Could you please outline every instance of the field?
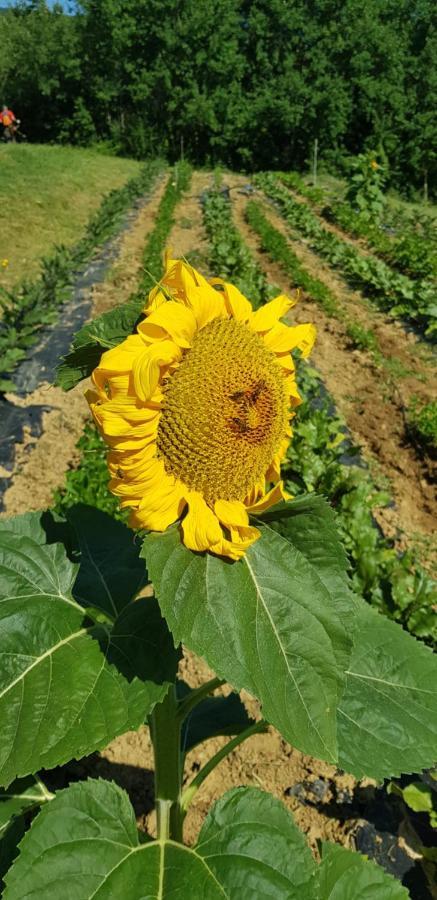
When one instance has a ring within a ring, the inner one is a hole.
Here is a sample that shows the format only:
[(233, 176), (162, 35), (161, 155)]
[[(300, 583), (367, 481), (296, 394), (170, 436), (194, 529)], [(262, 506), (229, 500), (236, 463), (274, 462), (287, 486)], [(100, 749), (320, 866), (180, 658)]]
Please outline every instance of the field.
[[(342, 199), (340, 181), (323, 178), (316, 194), (307, 181), (288, 173), (268, 173), (251, 177), (227, 171), (192, 170), (183, 165), (156, 171), (116, 249), (105, 278), (92, 287), (92, 316), (107, 313), (126, 299), (138, 304), (162, 274), (162, 256), (166, 246), (208, 277), (219, 276), (234, 284), (259, 308), (278, 293), (298, 298), (287, 323), (315, 323), (318, 337), (309, 364), (298, 362), (298, 379), (303, 401), (294, 423), (294, 436), (283, 468), (286, 487), (295, 498), (315, 492), (328, 498), (346, 549), (348, 570), (353, 588), (372, 606), (430, 647), (437, 639), (435, 577), (437, 562), (435, 538), (437, 433), (435, 334), (430, 297), (436, 287), (437, 273), (422, 260), (432, 258), (435, 239), (425, 225), (415, 232), (409, 218), (418, 211), (393, 200), (389, 207), (400, 231), (380, 248), (370, 230), (366, 236), (347, 227), (345, 210), (333, 214)], [(372, 779), (358, 779), (291, 747), (274, 727), (233, 750), (203, 785), (189, 809), (186, 826), (186, 842), (194, 844), (206, 812), (226, 787), (250, 784), (269, 791), (289, 808), (315, 851), (320, 838), (368, 852), (410, 887), (412, 897), (430, 897), (431, 868), (417, 866), (400, 836), (405, 810)], [(83, 151), (31, 146), (0, 149), (0, 161), (11, 196), (10, 216), (0, 224), (0, 255), (11, 260), (0, 276), (0, 284), (9, 289), (22, 278), (35, 278), (39, 259), (54, 244), (76, 242), (104, 194), (140, 174), (140, 164)], [(17, 398), (8, 392), (6, 402), (23, 410), (40, 410), (41, 428), (25, 427), (15, 446), (13, 463), (3, 479), (2, 518), (54, 506), (60, 516), (76, 503), (91, 504), (123, 521), (116, 501), (107, 491), (105, 449), (86, 410), (81, 382), (68, 393), (47, 384), (42, 372), (37, 385)], [(113, 779), (129, 792), (141, 832), (154, 833), (152, 747), (147, 727), (121, 735), (99, 752), (63, 766), (45, 765), (44, 781), (51, 792), (87, 776)], [(228, 741), (219, 730), (207, 745), (199, 744), (187, 753), (186, 770), (191, 776)], [(195, 689), (214, 674), (201, 657), (187, 651), (180, 666), (183, 679)], [(259, 716), (259, 703), (243, 691), (242, 697), (250, 715)], [(374, 849), (392, 840), (396, 846), (395, 858)], [(395, 244), (399, 234), (412, 237), (401, 253)], [(422, 842), (429, 840), (429, 827), (420, 820)], [(433, 220), (437, 210), (429, 206), (423, 215)], [(59, 320), (55, 311), (50, 327), (56, 332)]]
[(71, 244), (80, 237), (89, 218), (98, 207), (104, 194), (120, 187), (139, 172), (140, 166), (136, 161), (119, 159), (89, 150), (80, 150), (64, 147), (16, 144), (0, 146), (0, 167), (3, 185), (7, 186), (0, 223), (0, 258), (8, 260), (8, 266), (0, 270), (0, 287), (11, 287), (23, 278), (32, 278), (38, 271), (40, 257), (46, 254), (54, 244)]

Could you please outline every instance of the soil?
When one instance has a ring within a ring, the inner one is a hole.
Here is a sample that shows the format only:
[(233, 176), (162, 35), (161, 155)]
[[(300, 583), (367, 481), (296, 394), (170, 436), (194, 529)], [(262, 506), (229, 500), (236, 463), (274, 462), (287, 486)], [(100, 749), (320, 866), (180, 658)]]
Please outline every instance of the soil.
[[(3, 499), (4, 509), (0, 515), (9, 516), (27, 511), (47, 508), (52, 502), (53, 492), (63, 484), (67, 468), (76, 466), (79, 458), (76, 444), (89, 417), (89, 411), (83, 395), (88, 385), (83, 382), (67, 393), (45, 381), (33, 392), (21, 398), (15, 394), (7, 394), (7, 401), (22, 407), (51, 407), (42, 413), (42, 433), (39, 438), (33, 437), (29, 429), (25, 428), (23, 441), (15, 445), (15, 458), (13, 470), (0, 473), (10, 480), (10, 486), (5, 491)], [(95, 287), (92, 293), (92, 316), (97, 315), (127, 299), (136, 286), (141, 265), (145, 240), (153, 226), (157, 208), (165, 187), (165, 180), (161, 179), (149, 201), (140, 211), (130, 229), (121, 237), (118, 257), (107, 279)]]
[[(265, 212), (272, 224), (287, 237), (291, 247), (310, 274), (318, 278), (334, 291), (352, 319), (375, 332), (382, 353), (389, 360), (397, 359), (407, 375), (396, 379), (388, 375), (385, 369), (377, 367), (368, 351), (352, 350), (344, 324), (326, 315), (315, 302), (303, 293), (292, 315), (295, 322), (312, 321), (317, 327), (317, 339), (312, 358), (347, 425), (356, 444), (360, 446), (364, 459), (381, 475), (389, 479), (395, 507), (379, 511), (376, 516), (386, 534), (397, 539), (400, 549), (422, 537), (427, 547), (435, 529), (437, 506), (435, 488), (436, 464), (408, 442), (405, 427), (405, 406), (414, 394), (426, 403), (435, 397), (435, 368), (429, 348), (412, 333), (407, 333), (401, 324), (377, 311), (359, 292), (351, 290), (302, 240), (292, 240), (282, 219), (266, 201)], [(278, 264), (272, 262), (261, 250), (258, 236), (249, 228), (244, 215), (249, 196), (238, 191), (238, 185), (245, 184), (235, 177), (226, 177), (231, 189), (235, 220), (253, 254), (270, 280), (286, 293), (295, 289)]]

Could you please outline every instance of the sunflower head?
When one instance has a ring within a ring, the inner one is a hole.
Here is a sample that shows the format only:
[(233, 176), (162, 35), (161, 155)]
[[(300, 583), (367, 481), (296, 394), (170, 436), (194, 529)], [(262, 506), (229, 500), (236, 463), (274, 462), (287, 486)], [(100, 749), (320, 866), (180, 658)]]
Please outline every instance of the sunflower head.
[(290, 420), (299, 401), (291, 350), (298, 347), (304, 357), (310, 352), (316, 334), (313, 325), (288, 326), (280, 321), (294, 303), (282, 294), (255, 312), (247, 299), (233, 286), (218, 279), (209, 282), (183, 261), (167, 258), (164, 279), (150, 292), (144, 318), (136, 332), (115, 348), (104, 353), (92, 377), (95, 388), (86, 395), (99, 430), (110, 447), (108, 462), (111, 477), (110, 488), (121, 500), (121, 506), (131, 508), (131, 527), (161, 531), (180, 518), (183, 543), (194, 551), (208, 551), (238, 560), (259, 536), (259, 530), (249, 524), (249, 514), (262, 511), (285, 496), (280, 476), (280, 465), (291, 437)]

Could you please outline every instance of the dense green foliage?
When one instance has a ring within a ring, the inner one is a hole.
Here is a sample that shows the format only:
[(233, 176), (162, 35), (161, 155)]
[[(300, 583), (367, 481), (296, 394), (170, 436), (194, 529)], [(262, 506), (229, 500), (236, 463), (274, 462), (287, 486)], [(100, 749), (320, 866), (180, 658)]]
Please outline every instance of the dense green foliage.
[(358, 209), (340, 197), (327, 204), (324, 190), (307, 185), (304, 179), (296, 172), (281, 173), (277, 174), (280, 180), (303, 196), (320, 209), (321, 215), (329, 221), (333, 221), (354, 237), (364, 238), (374, 253), (383, 259), (392, 267), (412, 278), (437, 278), (437, 231), (434, 219), (424, 212), (411, 214), (399, 206), (393, 208), (388, 205), (386, 196), (381, 222), (375, 221), (365, 215), (361, 215)]
[(13, 390), (15, 386), (9, 376), (21, 360), (25, 358), (28, 350), (37, 340), (42, 327), (56, 321), (60, 306), (70, 295), (74, 275), (90, 258), (95, 249), (116, 233), (125, 214), (135, 199), (145, 193), (151, 186), (162, 166), (161, 162), (153, 161), (144, 166), (141, 175), (128, 182), (123, 188), (110, 192), (105, 198), (99, 210), (91, 219), (81, 240), (72, 247), (58, 246), (52, 254), (42, 260), (40, 277), (34, 282), (24, 282), (14, 290), (8, 291), (1, 289), (0, 304), (2, 308), (2, 318), (0, 324), (0, 351), (1, 355), (0, 374), (0, 391)]
[(364, 5), (358, 0), (297, 0), (291, 4), (276, 0), (172, 0), (81, 0), (74, 16), (66, 16), (59, 5), (49, 10), (44, 0), (19, 0), (18, 7), (3, 17), (0, 83), (6, 101), (17, 108), (30, 139), (65, 141), (86, 144), (94, 140), (109, 140), (123, 152), (139, 155), (162, 153), (177, 159), (182, 145), (192, 161), (220, 160), (241, 168), (302, 167), (308, 160), (317, 137), (322, 157), (341, 167), (344, 155), (375, 147), (385, 162), (392, 182), (421, 186), (426, 181), (434, 193), (437, 185), (436, 124), (433, 114), (437, 101), (437, 33), (432, 0), (370, 0)]

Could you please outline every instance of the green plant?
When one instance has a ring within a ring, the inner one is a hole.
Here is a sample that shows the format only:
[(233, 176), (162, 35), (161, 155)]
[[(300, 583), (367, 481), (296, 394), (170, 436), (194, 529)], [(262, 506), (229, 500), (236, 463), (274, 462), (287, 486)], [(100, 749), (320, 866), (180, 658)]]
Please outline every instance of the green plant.
[(383, 166), (377, 162), (375, 152), (370, 150), (351, 159), (349, 163), (350, 172), (346, 194), (346, 201), (359, 212), (362, 218), (374, 222), (380, 220), (384, 208), (385, 200), (383, 190), (385, 175)]
[(377, 339), (374, 333), (371, 329), (367, 329), (359, 324), (350, 322), (346, 328), (346, 333), (350, 340), (353, 347), (363, 350), (367, 350), (375, 354), (378, 352), (378, 344)]
[(407, 428), (413, 435), (415, 439), (427, 450), (437, 451), (437, 401), (432, 401), (426, 404), (421, 404), (417, 397), (413, 397), (407, 411)]
[(269, 286), (266, 278), (253, 259), (232, 219), (232, 209), (226, 194), (221, 191), (221, 177), (220, 172), (216, 172), (215, 179), (215, 190), (208, 191), (203, 200), (203, 219), (210, 243), (209, 258), (210, 270), (226, 279), (233, 277), (236, 285), (242, 293), (252, 298), (255, 308), (273, 296), (274, 289)]

